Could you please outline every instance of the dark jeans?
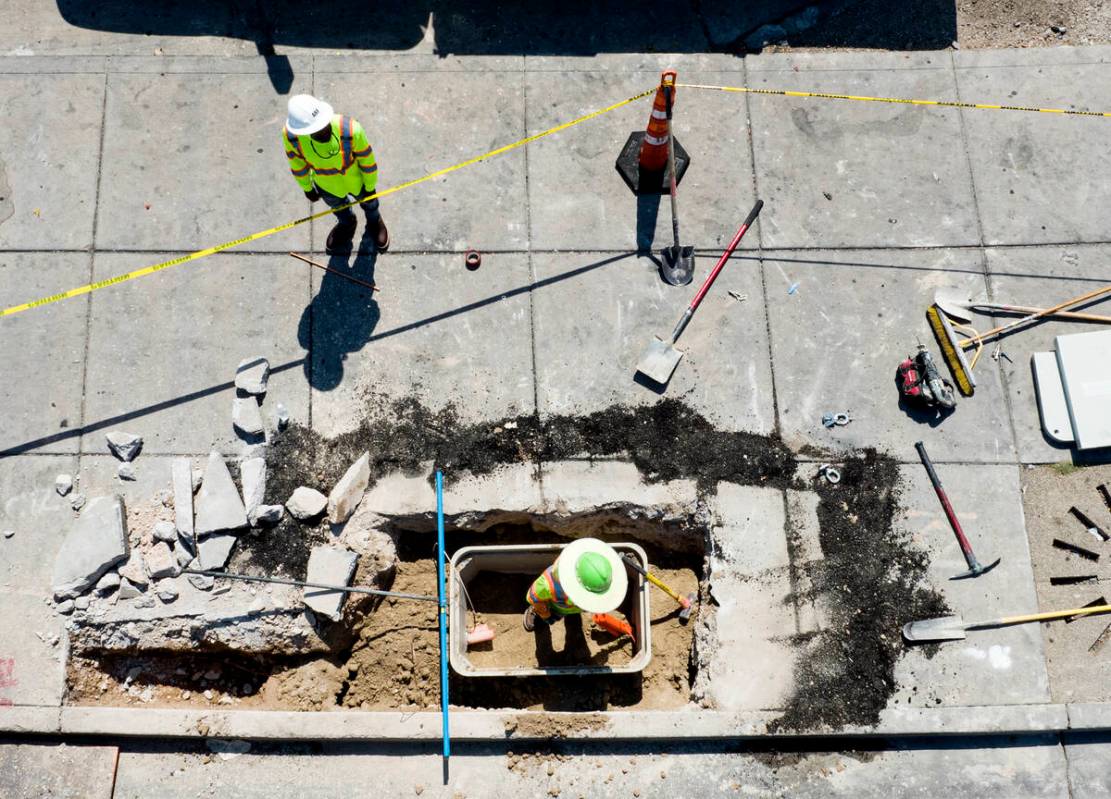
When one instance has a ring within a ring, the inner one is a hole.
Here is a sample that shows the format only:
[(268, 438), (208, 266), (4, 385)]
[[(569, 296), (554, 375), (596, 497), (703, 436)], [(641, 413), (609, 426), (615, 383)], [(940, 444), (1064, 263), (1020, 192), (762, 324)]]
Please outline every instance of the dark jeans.
[[(366, 216), (368, 226), (376, 226), (380, 217), (379, 210), (379, 200), (375, 198), (360, 205)], [(350, 195), (341, 198), (330, 194), (318, 188), (321, 198), (329, 207), (334, 208), (344, 205), (351, 201)], [(357, 222), (351, 207), (334, 213), (338, 224), (353, 225)], [(364, 190), (360, 193), (359, 198), (369, 196), (370, 192)]]

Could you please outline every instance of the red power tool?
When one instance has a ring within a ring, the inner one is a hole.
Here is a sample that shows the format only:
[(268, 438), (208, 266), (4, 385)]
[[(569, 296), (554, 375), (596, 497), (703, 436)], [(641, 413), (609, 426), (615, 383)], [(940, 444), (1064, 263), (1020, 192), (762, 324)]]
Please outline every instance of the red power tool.
[(923, 345), (919, 344), (917, 353), (913, 358), (909, 356), (899, 365), (896, 377), (900, 394), (910, 402), (923, 407), (953, 409), (956, 405), (956, 397), (953, 385), (942, 377), (930, 354)]

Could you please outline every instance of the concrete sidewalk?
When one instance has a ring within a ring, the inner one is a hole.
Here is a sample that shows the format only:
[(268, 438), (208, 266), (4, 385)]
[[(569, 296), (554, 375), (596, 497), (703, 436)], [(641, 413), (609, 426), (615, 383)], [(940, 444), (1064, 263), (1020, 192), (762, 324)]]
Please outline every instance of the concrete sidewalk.
[[(8, 370), (0, 394), (6, 421), (0, 433), (0, 528), (16, 534), (0, 540), (0, 665), (10, 661), (10, 678), (0, 691), (18, 710), (57, 716), (63, 693), (63, 624), (47, 604), (50, 563), (73, 514), (52, 487), (58, 472), (82, 475), (84, 488), (147, 496), (168, 481), (168, 455), (202, 458), (213, 445), (231, 457), (245, 451), (229, 425), (236, 363), (264, 354), (275, 368), (269, 392), (299, 422), (330, 436), (353, 428), (371, 391), (388, 398), (415, 396), (433, 408), (456, 402), (471, 419), (581, 412), (660, 400), (630, 379), (638, 356), (651, 335), (669, 330), (691, 293), (664, 287), (637, 248), (670, 241), (669, 211), (633, 199), (611, 166), (626, 136), (647, 120), (647, 100), (499, 158), (382, 201), (394, 248), (382, 257), (332, 261), (373, 277), (383, 291), (371, 298), (291, 260), (288, 249), (321, 254), (327, 220), (139, 280), (4, 319), (0, 350)], [(1020, 478), (1023, 465), (1070, 460), (1040, 434), (1028, 357), (1079, 325), (1051, 322), (1002, 343), (1008, 359), (980, 361), (978, 393), (939, 427), (921, 425), (898, 408), (893, 376), (897, 363), (930, 335), (923, 313), (935, 289), (946, 287), (1030, 302), (1080, 293), (1106, 279), (1111, 227), (1100, 190), (1111, 176), (1106, 119), (751, 96), (680, 89), (675, 132), (695, 160), (681, 187), (684, 235), (700, 250), (700, 278), (758, 195), (768, 203), (756, 230), (724, 274), (683, 341), (688, 352), (669, 389), (724, 429), (780, 434), (794, 448), (876, 447), (905, 462), (904, 526), (932, 556), (931, 578), (957, 611), (976, 617), (1026, 610), (1036, 605)], [(28, 122), (0, 129), (0, 305), (6, 307), (241, 236), (306, 214), (309, 208), (288, 172), (278, 139), (286, 98), (275, 93), (265, 60), (257, 57), (113, 55), (0, 56), (0, 116)], [(1018, 51), (727, 56), (467, 57), (293, 53), (289, 92), (317, 92), (364, 123), (379, 158), (382, 186), (394, 185), (643, 91), (670, 65), (684, 82), (1111, 110), (1111, 48)], [(901, 665), (944, 708), (1052, 705), (1041, 631), (1030, 627), (982, 634), (931, 659), (909, 654)], [(961, 557), (911, 446), (921, 438), (944, 469), (959, 515), (1005, 562), (992, 579), (950, 584)], [(119, 427), (145, 437), (137, 483), (120, 485), (102, 435)], [(469, 246), (487, 253), (481, 270), (467, 273), (460, 254)], [(854, 422), (828, 430), (821, 414), (846, 409)], [(760, 700), (725, 712), (772, 711)]]

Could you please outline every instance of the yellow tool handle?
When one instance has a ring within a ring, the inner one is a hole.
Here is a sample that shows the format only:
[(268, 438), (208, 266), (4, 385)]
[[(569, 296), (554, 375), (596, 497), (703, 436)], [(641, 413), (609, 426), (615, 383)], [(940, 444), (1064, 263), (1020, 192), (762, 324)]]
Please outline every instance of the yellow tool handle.
[(1105, 286), (1036, 313), (992, 329), (975, 337), (963, 340), (959, 344), (962, 349), (972, 344), (984, 341), (991, 337), (1022, 325), (1029, 322), (1049, 315), (1066, 308), (1094, 298), (1103, 294), (1111, 293), (1111, 286)]
[(1106, 604), (1076, 609), (1062, 610), (1015, 616), (1002, 618), (994, 622), (984, 622), (969, 626), (1008, 625), (1049, 620), (1111, 612), (1111, 605)]
[(655, 585), (681, 604), (683, 603), (683, 598), (672, 589), (649, 572), (645, 571), (645, 576), (651, 583)]

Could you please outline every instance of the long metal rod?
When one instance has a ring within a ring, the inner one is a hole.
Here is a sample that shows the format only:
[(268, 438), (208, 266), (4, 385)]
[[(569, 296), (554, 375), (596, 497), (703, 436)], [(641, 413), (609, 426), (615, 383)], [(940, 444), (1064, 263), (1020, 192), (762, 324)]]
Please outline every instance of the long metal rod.
[(286, 585), (305, 588), (315, 588), (328, 590), (423, 601), (436, 602), (437, 598), (432, 596), (404, 593), (354, 586), (342, 586), (296, 581), (270, 577), (262, 577), (207, 570), (184, 569), (181, 573), (240, 580), (245, 581)]
[(677, 202), (677, 186), (674, 137), (672, 127), (673, 85), (664, 84), (664, 89), (666, 101), (666, 108), (668, 144), (669, 182), (674, 247), (680, 248), (679, 224)]
[(380, 291), (374, 283), (367, 282), (326, 266), (294, 252), (288, 254), (295, 258), (327, 272), (374, 291)]
[(443, 761), (444, 781), (447, 785), (450, 752), (448, 661), (447, 636), (447, 611), (445, 591), (445, 545), (443, 491), (443, 472), (437, 469), (436, 476), (437, 521), (437, 584), (439, 603), (440, 675), (441, 698), (443, 733)]

